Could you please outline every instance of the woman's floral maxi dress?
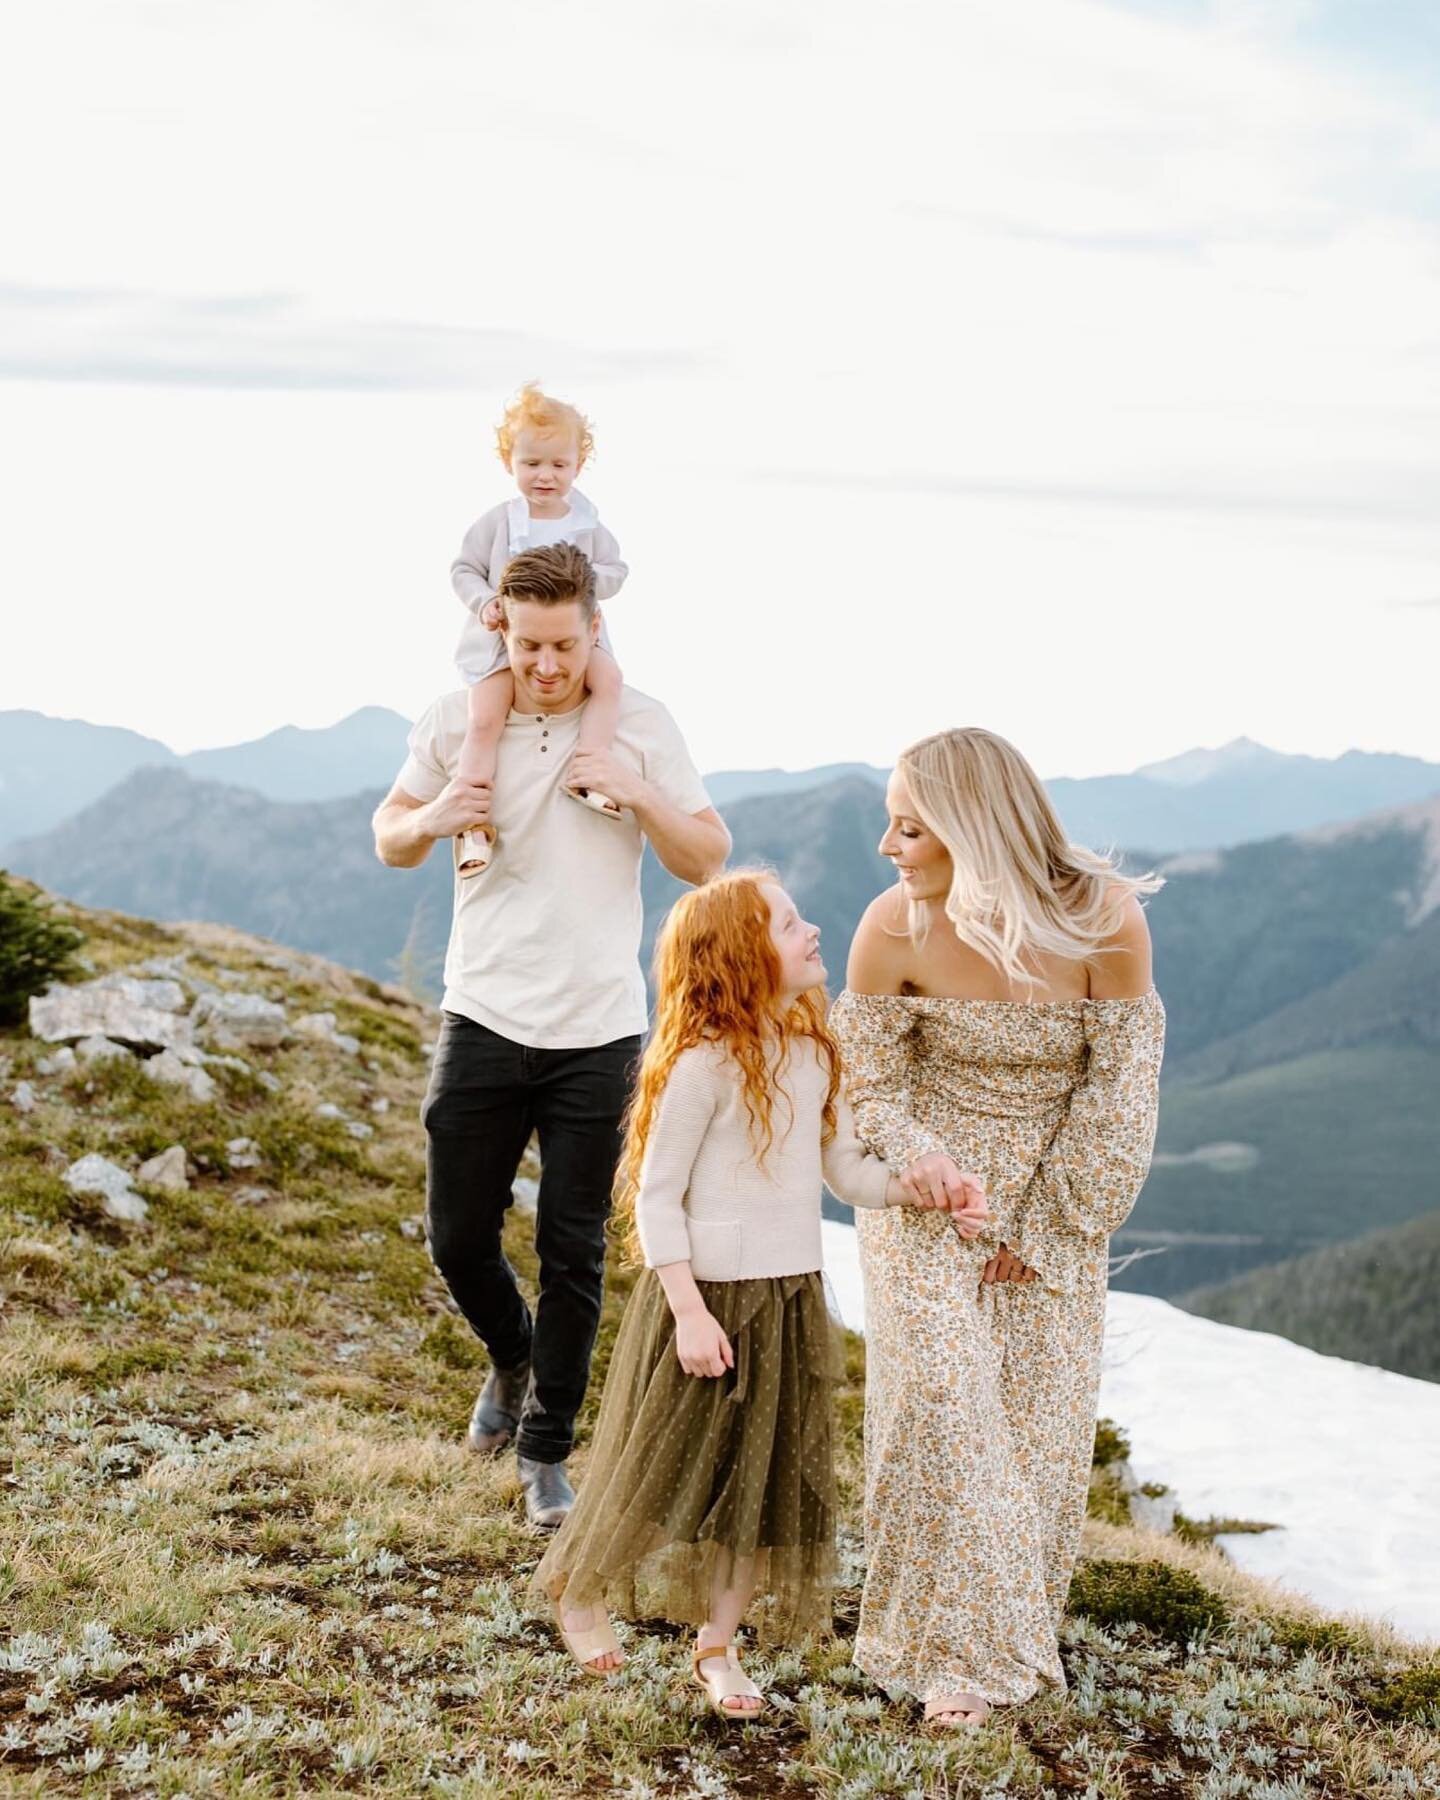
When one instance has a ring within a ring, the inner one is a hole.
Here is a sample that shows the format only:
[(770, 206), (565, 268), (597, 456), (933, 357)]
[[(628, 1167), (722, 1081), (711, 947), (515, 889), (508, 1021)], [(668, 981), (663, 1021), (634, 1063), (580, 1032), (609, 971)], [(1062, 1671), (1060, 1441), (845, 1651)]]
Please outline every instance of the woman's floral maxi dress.
[[(995, 1221), (982, 1238), (964, 1243), (945, 1214), (898, 1207), (856, 1215), (866, 1306), (865, 1525), (868, 1565), (854, 1661), (882, 1685), (930, 1701), (965, 1691), (1008, 1704), (1064, 1683), (1057, 1638), (1084, 1521), (1104, 1325), (1109, 1236), (1129, 1214), (1148, 1170), (1155, 1132), (1165, 1016), (1159, 997), (1026, 1004), (927, 997), (862, 995), (846, 991), (830, 1015), (844, 1050), (850, 1095), (861, 1136), (896, 1167), (929, 1151), (944, 1151), (985, 1180)], [(1000, 1240), (1039, 1272), (1034, 1283), (981, 1285), (981, 1270)]]

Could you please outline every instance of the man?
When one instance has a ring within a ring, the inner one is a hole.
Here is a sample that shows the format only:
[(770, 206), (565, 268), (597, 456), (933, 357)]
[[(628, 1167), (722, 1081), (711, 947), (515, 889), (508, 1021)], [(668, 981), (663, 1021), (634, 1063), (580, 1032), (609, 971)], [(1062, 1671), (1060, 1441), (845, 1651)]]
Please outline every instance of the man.
[[(411, 731), (409, 757), (374, 819), (377, 853), (388, 866), (416, 867), (436, 842), (479, 827), (495, 831), (494, 860), (482, 874), (456, 884), (441, 1029), (423, 1115), (428, 1137), (428, 1215), (432, 1255), (460, 1309), (491, 1355), (492, 1369), (472, 1413), (468, 1440), (478, 1452), (497, 1454), (514, 1440), (528, 1517), (542, 1529), (556, 1528), (574, 1502), (565, 1467), (585, 1390), (602, 1297), (604, 1230), (631, 1075), (647, 1020), (644, 980), (637, 960), (642, 924), (639, 871), (646, 838), (671, 874), (698, 885), (721, 867), (731, 845), (672, 719), (661, 705), (626, 686), (613, 751), (576, 752), (587, 664), (599, 632), (593, 571), (583, 552), (563, 542), (524, 553), (509, 562), (499, 589), (516, 700), (501, 738), (494, 788), (454, 777), (468, 716), (463, 690), (434, 702)], [(540, 1265), (538, 1306), (532, 1319), (500, 1244), (515, 1173), (534, 1130), (543, 1163), (535, 1232)], [(576, 802), (566, 785), (597, 788), (624, 809), (617, 821)]]

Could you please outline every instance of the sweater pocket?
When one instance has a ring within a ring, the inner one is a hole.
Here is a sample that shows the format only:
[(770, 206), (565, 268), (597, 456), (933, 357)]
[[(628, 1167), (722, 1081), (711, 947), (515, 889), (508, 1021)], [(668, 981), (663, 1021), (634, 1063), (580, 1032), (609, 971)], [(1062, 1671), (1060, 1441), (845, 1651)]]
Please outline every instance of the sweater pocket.
[(741, 1227), (739, 1222), (710, 1221), (688, 1218), (687, 1225), (691, 1250), (691, 1273), (697, 1280), (732, 1281), (740, 1279), (741, 1261)]

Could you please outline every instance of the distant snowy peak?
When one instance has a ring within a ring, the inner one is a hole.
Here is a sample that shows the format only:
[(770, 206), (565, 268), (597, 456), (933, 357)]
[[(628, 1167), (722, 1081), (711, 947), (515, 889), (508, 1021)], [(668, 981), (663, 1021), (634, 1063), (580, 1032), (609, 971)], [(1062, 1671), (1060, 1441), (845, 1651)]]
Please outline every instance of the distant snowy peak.
[(1144, 779), (1175, 787), (1192, 787), (1219, 776), (1241, 770), (1250, 773), (1267, 761), (1280, 762), (1294, 760), (1243, 735), (1217, 748), (1199, 748), (1138, 768), (1135, 773)]

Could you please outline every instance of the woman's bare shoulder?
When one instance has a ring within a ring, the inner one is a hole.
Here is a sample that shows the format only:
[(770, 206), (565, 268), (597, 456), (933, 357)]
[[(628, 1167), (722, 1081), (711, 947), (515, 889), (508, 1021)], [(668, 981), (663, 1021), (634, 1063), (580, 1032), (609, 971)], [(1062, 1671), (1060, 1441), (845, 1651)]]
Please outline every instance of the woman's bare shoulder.
[(867, 908), (858, 925), (852, 942), (847, 969), (846, 985), (855, 993), (898, 995), (909, 976), (913, 951), (908, 928), (908, 909), (903, 892), (897, 885), (878, 896)]
[(1153, 985), (1152, 951), (1150, 933), (1144, 910), (1139, 901), (1132, 895), (1124, 901), (1117, 925), (1089, 966), (1091, 997), (1097, 999), (1139, 998), (1148, 993)]

